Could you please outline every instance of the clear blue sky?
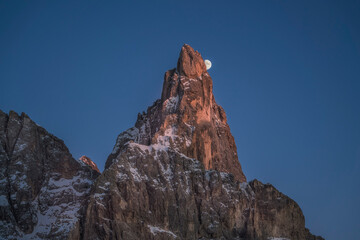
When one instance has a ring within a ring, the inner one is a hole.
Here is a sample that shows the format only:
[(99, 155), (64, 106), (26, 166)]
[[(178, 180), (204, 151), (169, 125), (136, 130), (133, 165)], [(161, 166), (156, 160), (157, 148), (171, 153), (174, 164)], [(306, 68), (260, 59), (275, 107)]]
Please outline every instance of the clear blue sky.
[(113, 146), (117, 135), (134, 124), (138, 112), (142, 111), (160, 96), (164, 72), (168, 69), (175, 67), (181, 46), (188, 43), (214, 64), (209, 72), (213, 79), (216, 100), (226, 111), (231, 129), (237, 144), (240, 161), (249, 180), (256, 178), (264, 182), (269, 182), (298, 202), (304, 212), (307, 227), (313, 232), (331, 240), (347, 239), (352, 240), (360, 239), (360, 10), (360, 1), (312, 1), (195, 1), (83, 1), (0, 1), (0, 109), (28, 113), (30, 117), (49, 131), (64, 140), (75, 158), (85, 154), (91, 158), (103, 169), (105, 161)]

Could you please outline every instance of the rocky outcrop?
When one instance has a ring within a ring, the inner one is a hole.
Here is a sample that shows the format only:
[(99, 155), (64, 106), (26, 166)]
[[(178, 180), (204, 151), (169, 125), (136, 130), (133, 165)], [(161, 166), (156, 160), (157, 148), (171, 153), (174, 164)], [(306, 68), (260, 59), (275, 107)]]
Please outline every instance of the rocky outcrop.
[(234, 174), (235, 179), (245, 182), (246, 178), (242, 171), (240, 163), (238, 159), (236, 145), (227, 122), (226, 115), (222, 107), (216, 104), (214, 96), (212, 80), (207, 71), (203, 60), (200, 54), (192, 49), (189, 45), (184, 45), (181, 50), (177, 65), (177, 69), (169, 70), (165, 74), (161, 99), (157, 100), (152, 106), (148, 108), (146, 113), (139, 114), (137, 121), (134, 127), (119, 135), (116, 145), (113, 152), (107, 160), (106, 167), (110, 165), (121, 150), (122, 146), (128, 141), (131, 141), (148, 146), (155, 144), (165, 145), (191, 158), (197, 159), (203, 163), (206, 169), (211, 169)]
[(99, 174), (83, 163), (73, 159), (63, 141), (50, 134), (45, 129), (35, 124), (24, 112), (20, 115), (11, 111), (8, 115), (0, 110), (0, 233), (0, 239), (66, 239), (70, 231), (77, 223), (81, 207), (85, 205), (93, 181)]
[(101, 173), (96, 164), (88, 157), (84, 155), (80, 157), (79, 160), (80, 160), (89, 166), (94, 170), (98, 172), (99, 173)]

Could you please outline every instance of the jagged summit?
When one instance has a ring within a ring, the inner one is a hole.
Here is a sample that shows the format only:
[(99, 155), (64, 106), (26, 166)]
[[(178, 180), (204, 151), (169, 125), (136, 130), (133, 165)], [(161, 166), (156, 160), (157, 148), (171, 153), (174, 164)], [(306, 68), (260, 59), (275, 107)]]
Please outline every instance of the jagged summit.
[(119, 151), (130, 141), (145, 145), (160, 145), (169, 147), (191, 158), (195, 158), (203, 163), (206, 169), (212, 169), (233, 174), (235, 179), (245, 182), (246, 178), (242, 171), (241, 166), (238, 160), (236, 145), (227, 122), (226, 115), (222, 107), (217, 104), (214, 97), (212, 80), (206, 69), (204, 61), (200, 54), (188, 45), (185, 44), (181, 50), (176, 69), (169, 70), (165, 74), (161, 99), (157, 100), (152, 106), (148, 108), (147, 112), (139, 115), (135, 127), (132, 128), (119, 135), (117, 142), (114, 148), (113, 154), (109, 156), (106, 167), (110, 165)]
[(179, 75), (185, 76), (191, 78), (195, 78), (199, 77), (204, 73), (206, 72), (206, 67), (204, 61), (199, 52), (194, 50), (190, 45), (184, 44), (181, 50), (177, 65), (177, 71), (181, 74)]

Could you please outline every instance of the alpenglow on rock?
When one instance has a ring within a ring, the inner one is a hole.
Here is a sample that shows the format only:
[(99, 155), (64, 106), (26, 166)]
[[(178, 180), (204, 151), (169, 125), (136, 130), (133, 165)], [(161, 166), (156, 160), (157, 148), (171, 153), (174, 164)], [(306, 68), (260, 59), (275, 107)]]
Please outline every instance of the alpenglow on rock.
[(207, 72), (201, 55), (188, 45), (184, 45), (181, 50), (177, 68), (166, 71), (161, 98), (148, 108), (146, 113), (139, 114), (135, 126), (120, 134), (112, 151), (107, 160), (105, 170), (95, 183), (86, 212), (82, 235), (84, 239), (236, 239), (260, 240), (271, 239), (313, 240), (322, 238), (314, 236), (305, 228), (305, 221), (301, 210), (296, 203), (269, 184), (263, 184), (256, 180), (247, 183), (238, 160), (234, 139), (226, 122), (226, 116), (223, 109), (216, 104), (212, 91), (212, 80)]
[(80, 157), (79, 160), (80, 160), (89, 166), (94, 170), (98, 172), (99, 173), (101, 173), (96, 164), (88, 157), (84, 155)]
[(177, 239), (192, 240), (228, 239), (249, 240), (289, 239), (294, 240), (319, 240), (324, 239), (313, 235), (305, 227), (305, 220), (301, 210), (297, 203), (268, 184), (264, 184), (256, 180), (247, 182), (238, 160), (235, 143), (226, 120), (225, 112), (215, 101), (212, 91), (212, 80), (207, 72), (202, 56), (188, 45), (183, 45), (176, 68), (166, 71), (161, 98), (148, 108), (146, 113), (139, 114), (135, 126), (120, 134), (106, 162), (105, 169), (101, 174), (93, 162), (85, 156), (78, 160), (73, 158), (62, 141), (34, 123), (26, 114), (19, 115), (12, 111), (8, 115), (0, 111), (0, 239), (48, 239), (93, 240), (111, 239), (132, 240), (148, 239), (153, 240)]
[(233, 174), (236, 180), (245, 182), (246, 178), (242, 171), (240, 163), (238, 160), (237, 151), (234, 139), (230, 132), (225, 113), (222, 107), (216, 104), (212, 89), (213, 87), (212, 80), (206, 70), (204, 61), (199, 53), (195, 51), (188, 45), (184, 45), (181, 50), (176, 69), (169, 70), (165, 74), (161, 99), (157, 100), (152, 106), (148, 108), (147, 112), (139, 115), (136, 123), (134, 127), (119, 135), (116, 145), (106, 164), (108, 167), (112, 162), (114, 157), (116, 157), (127, 141), (131, 141), (144, 145), (159, 145), (169, 147), (186, 156), (201, 161), (208, 170), (212, 169)]

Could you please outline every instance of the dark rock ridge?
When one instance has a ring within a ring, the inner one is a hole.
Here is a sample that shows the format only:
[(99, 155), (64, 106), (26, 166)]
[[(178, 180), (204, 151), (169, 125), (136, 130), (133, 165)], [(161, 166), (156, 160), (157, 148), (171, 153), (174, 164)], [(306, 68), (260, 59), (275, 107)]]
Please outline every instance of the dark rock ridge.
[(161, 98), (148, 108), (146, 113), (139, 114), (135, 126), (120, 134), (113, 149), (106, 162), (105, 170), (100, 175), (90, 159), (84, 156), (78, 161), (73, 159), (63, 142), (38, 126), (24, 114), (20, 116), (13, 112), (8, 115), (0, 111), (0, 161), (1, 165), (0, 180), (0, 239), (72, 239), (76, 240), (115, 239), (129, 240), (134, 239), (200, 239), (287, 240), (319, 240), (324, 239), (313, 235), (305, 227), (305, 219), (299, 206), (291, 199), (277, 190), (271, 184), (264, 184), (256, 180), (247, 183), (238, 160), (235, 143), (226, 120), (225, 112), (215, 101), (212, 91), (212, 80), (207, 72), (201, 55), (188, 45), (183, 45), (176, 69), (166, 71)]
[(84, 155), (80, 157), (79, 160), (80, 160), (89, 166), (94, 170), (98, 172), (99, 173), (101, 173), (96, 164), (88, 157)]
[(78, 222), (81, 213), (80, 208), (86, 204), (91, 186), (98, 173), (82, 162), (74, 159), (69, 152), (63, 141), (50, 134), (45, 129), (35, 124), (24, 112), (20, 115), (11, 111), (8, 115), (0, 110), (0, 233), (0, 239), (67, 239), (71, 231)]

